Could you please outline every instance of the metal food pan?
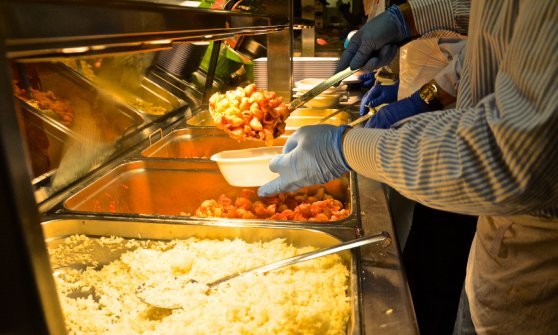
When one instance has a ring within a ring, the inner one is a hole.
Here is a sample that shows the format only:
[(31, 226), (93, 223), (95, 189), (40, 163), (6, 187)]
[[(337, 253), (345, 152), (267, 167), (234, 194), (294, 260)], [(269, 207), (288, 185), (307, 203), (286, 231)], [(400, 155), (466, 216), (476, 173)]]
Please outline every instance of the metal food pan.
[[(325, 248), (349, 239), (355, 238), (354, 232), (345, 231), (341, 238), (322, 231), (305, 229), (301, 227), (248, 227), (229, 223), (225, 226), (183, 222), (175, 223), (167, 220), (163, 221), (148, 222), (139, 220), (127, 221), (120, 220), (86, 219), (65, 219), (42, 222), (42, 228), (48, 249), (51, 251), (61, 244), (67, 237), (75, 235), (85, 235), (93, 239), (97, 242), (82, 248), (78, 247), (66, 250), (65, 257), (52, 257), (50, 262), (54, 274), (68, 267), (80, 269), (90, 266), (101, 267), (117, 259), (128, 250), (125, 245), (125, 240), (121, 243), (104, 243), (99, 240), (100, 237), (121, 237), (125, 239), (146, 240), (167, 240), (186, 239), (194, 237), (201, 239), (241, 239), (249, 243), (272, 240), (278, 238), (283, 238), (288, 243), (298, 247), (312, 246), (319, 248)], [(338, 253), (349, 270), (350, 277), (348, 282), (347, 293), (352, 309), (347, 327), (347, 334), (357, 335), (362, 333), (360, 326), (360, 317), (361, 311), (359, 282), (357, 266), (358, 260), (349, 250)], [(134, 292), (123, 292), (123, 294), (134, 294)]]
[[(63, 206), (68, 210), (76, 212), (132, 214), (181, 216), (192, 216), (203, 201), (211, 199), (217, 200), (222, 194), (232, 197), (240, 196), (243, 188), (230, 186), (220, 172), (215, 162), (199, 160), (138, 160), (119, 165), (108, 173), (89, 184), (64, 201)], [(338, 221), (328, 222), (323, 224), (341, 223), (345, 225), (354, 222), (355, 197), (352, 193), (349, 178), (344, 177), (328, 183), (324, 185), (326, 192), (338, 199), (350, 213), (348, 217)]]
[(68, 139), (74, 136), (66, 127), (54, 122), (50, 119), (42, 114), (33, 110), (31, 106), (21, 103), (15, 105), (20, 114), (23, 125), (25, 140), (31, 159), (34, 180), (33, 183), (44, 178), (41, 177), (50, 174), (58, 168), (62, 157), (65, 143)]
[(97, 140), (106, 141), (115, 141), (144, 123), (143, 117), (129, 107), (115, 99), (110, 93), (99, 90), (86, 80), (67, 67), (60, 64), (46, 63), (25, 64), (31, 66), (38, 76), (42, 91), (51, 91), (59, 98), (68, 100), (74, 109), (75, 114), (73, 124), (70, 128), (87, 139), (94, 132)]
[(175, 96), (150, 80), (144, 77), (140, 86), (132, 92), (130, 92), (130, 96), (126, 98), (127, 102), (141, 113), (149, 115), (162, 115), (185, 105), (185, 101)]
[[(325, 117), (339, 110), (333, 109), (300, 108), (296, 110), (285, 120), (287, 129), (293, 130), (302, 126), (316, 124)], [(191, 126), (208, 127), (214, 127), (215, 125), (209, 111), (207, 110), (201, 110), (201, 111), (193, 115), (186, 123)], [(341, 125), (349, 122), (349, 113), (345, 111), (341, 111), (324, 122), (326, 124)]]
[[(137, 86), (133, 87), (123, 87), (114, 83), (119, 82), (118, 78), (110, 78), (100, 77), (96, 75), (85, 61), (76, 59), (77, 60), (69, 60), (61, 62), (78, 76), (83, 77), (84, 80), (92, 82), (100, 87), (109, 91), (116, 96), (120, 97), (124, 103), (129, 105), (140, 113), (147, 115), (162, 115), (185, 105), (185, 101), (175, 96), (147, 78), (143, 78)], [(104, 73), (111, 73), (109, 70)]]
[(190, 126), (207, 127), (215, 127), (215, 124), (209, 111), (209, 110), (205, 109), (198, 112), (197, 112), (190, 118), (186, 121), (186, 124)]
[[(165, 158), (201, 158), (208, 159), (214, 154), (226, 150), (231, 150), (261, 147), (265, 145), (263, 141), (238, 141), (227, 135), (224, 131), (214, 128), (197, 128), (191, 127), (173, 131), (158, 141), (141, 152), (142, 156), (146, 157)], [(286, 138), (279, 137), (274, 143), (275, 147), (284, 145)]]

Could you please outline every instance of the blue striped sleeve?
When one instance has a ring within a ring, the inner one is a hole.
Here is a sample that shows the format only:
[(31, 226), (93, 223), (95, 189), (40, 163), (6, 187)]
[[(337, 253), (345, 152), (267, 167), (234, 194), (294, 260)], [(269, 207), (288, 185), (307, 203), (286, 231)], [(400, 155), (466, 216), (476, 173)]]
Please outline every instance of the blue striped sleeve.
[[(464, 70), (467, 74), (461, 81), (458, 93), (468, 96), (456, 109), (422, 114), (406, 120), (399, 127), (386, 130), (354, 129), (347, 133), (343, 146), (347, 162), (358, 173), (390, 185), (409, 198), (439, 209), (475, 215), (511, 215), (545, 213), (551, 216), (558, 215), (558, 149), (558, 63), (555, 58), (558, 53), (558, 26), (556, 22), (558, 15), (558, 4), (554, 1), (536, 1), (509, 16), (507, 21), (490, 20), (485, 31), (479, 31), (477, 35), (470, 37)], [(502, 35), (502, 39), (486, 39), (486, 31), (497, 31)], [(487, 8), (487, 13), (496, 15), (494, 8)], [(499, 2), (486, 2), (488, 7)]]
[(443, 29), (455, 31), (462, 34), (467, 35), (470, 10), (470, 0), (413, 0), (408, 3), (410, 4), (417, 30), (422, 35), (434, 30), (438, 30)]

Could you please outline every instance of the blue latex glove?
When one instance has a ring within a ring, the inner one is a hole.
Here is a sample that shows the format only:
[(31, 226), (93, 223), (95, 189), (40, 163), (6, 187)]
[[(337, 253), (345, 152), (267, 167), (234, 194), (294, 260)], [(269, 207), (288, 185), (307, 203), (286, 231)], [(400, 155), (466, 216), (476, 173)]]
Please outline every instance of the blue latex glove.
[(277, 173), (281, 176), (262, 186), (258, 190), (258, 196), (263, 197), (270, 196), (282, 192), (293, 192), (310, 185), (322, 184), (339, 177), (351, 169), (345, 161), (342, 146), (342, 134), (349, 126), (336, 126), (321, 124), (322, 125), (305, 126), (300, 128), (289, 137), (283, 149), (283, 155), (273, 158), (269, 165), (270, 170)]
[(384, 85), (380, 83), (377, 83), (362, 97), (360, 107), (360, 115), (363, 116), (369, 112), (369, 107), (375, 107), (387, 103), (391, 103), (397, 101), (397, 96), (399, 85), (399, 80), (394, 84), (388, 85)]
[(361, 82), (361, 86), (365, 88), (369, 88), (373, 86), (374, 85), (376, 80), (375, 76), (376, 72), (374, 71), (372, 72), (371, 72), (358, 76), (358, 78)]
[(388, 64), (395, 55), (398, 47), (397, 44), (410, 37), (410, 29), (405, 21), (401, 12), (397, 6), (391, 6), (385, 11), (366, 23), (350, 40), (337, 65), (336, 72), (340, 72), (349, 66), (353, 69), (357, 69), (366, 65), (366, 68), (372, 70)]
[(388, 105), (380, 109), (373, 117), (369, 119), (365, 126), (367, 128), (387, 129), (397, 122), (404, 119), (424, 112), (431, 111), (431, 107), (422, 100), (419, 95), (419, 91), (417, 91), (409, 97)]

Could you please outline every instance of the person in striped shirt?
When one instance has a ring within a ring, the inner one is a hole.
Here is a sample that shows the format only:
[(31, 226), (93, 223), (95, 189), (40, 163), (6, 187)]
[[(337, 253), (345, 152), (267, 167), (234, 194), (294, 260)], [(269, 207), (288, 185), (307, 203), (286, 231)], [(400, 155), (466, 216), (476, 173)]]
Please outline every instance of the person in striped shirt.
[[(290, 137), (284, 147), (284, 154), (272, 160), (269, 167), (281, 176), (257, 190), (261, 197), (325, 182), (350, 170), (389, 185), (405, 196), (433, 208), (465, 214), (479, 215), (476, 235), (470, 251), (465, 284), (466, 299), (463, 304), (470, 313), (474, 328), (469, 333), (488, 334), (555, 334), (558, 329), (558, 151), (555, 147), (558, 139), (558, 2), (553, 0), (472, 0), (414, 0), (389, 10), (370, 21), (355, 34), (340, 59), (339, 68), (375, 68), (387, 64), (395, 53), (398, 44), (433, 29), (448, 29), (468, 34), (457, 95), (456, 108), (419, 114), (388, 129), (353, 128), (324, 125), (302, 127)], [(425, 90), (424, 100), (431, 102), (436, 100), (435, 87)], [(456, 327), (457, 333), (467, 333), (462, 327)]]

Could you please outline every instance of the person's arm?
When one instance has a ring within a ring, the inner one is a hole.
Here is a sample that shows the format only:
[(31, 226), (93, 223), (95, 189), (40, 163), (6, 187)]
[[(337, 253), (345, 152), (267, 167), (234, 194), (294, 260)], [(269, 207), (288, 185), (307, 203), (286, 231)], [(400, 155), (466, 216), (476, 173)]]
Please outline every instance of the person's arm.
[(470, 0), (412, 0), (407, 3), (400, 5), (399, 7), (411, 29), (411, 35), (414, 36), (422, 35), (430, 31), (435, 30), (444, 29), (454, 31), (464, 35), (467, 35), (470, 10)]
[(537, 13), (537, 17), (517, 18), (513, 36), (496, 75), (495, 92), (486, 96), (471, 108), (420, 114), (398, 129), (383, 130), (369, 129), (352, 129), (345, 134), (343, 145), (344, 157), (351, 168), (361, 174), (392, 186), (406, 196), (431, 207), (463, 213), (481, 215), (502, 215), (525, 214), (556, 207), (558, 200), (558, 151), (555, 146), (558, 135), (558, 64), (555, 57), (558, 52), (558, 41), (551, 36), (558, 36), (558, 28), (552, 22), (556, 7), (549, 14), (544, 6), (556, 6), (541, 2), (539, 9), (530, 9), (529, 14)]
[[(406, 118), (422, 113), (444, 109), (456, 102), (457, 88), (460, 80), (463, 60), (463, 49), (461, 46), (461, 51), (457, 52), (451, 62), (431, 80), (410, 96), (390, 104), (378, 110), (374, 116), (366, 123), (365, 127), (370, 128), (385, 129), (389, 128), (396, 123)], [(376, 107), (382, 103), (396, 101), (384, 101), (387, 95), (375, 94), (374, 96), (375, 91), (371, 90), (363, 97), (361, 103), (360, 114), (363, 115), (369, 111), (367, 106)], [(381, 90), (382, 86), (375, 87), (377, 91)], [(463, 46), (466, 42), (461, 40), (460, 45)], [(427, 101), (429, 96), (434, 101)]]
[(395, 55), (399, 46), (407, 42), (411, 39), (432, 30), (441, 29), (452, 30), (463, 34), (467, 33), (468, 20), (470, 7), (470, 0), (414, 0), (413, 2), (405, 3), (399, 6), (391, 6), (385, 11), (368, 22), (354, 34), (340, 58), (335, 73), (339, 72), (350, 66), (353, 70), (364, 67), (369, 70), (373, 70), (389, 63)]

